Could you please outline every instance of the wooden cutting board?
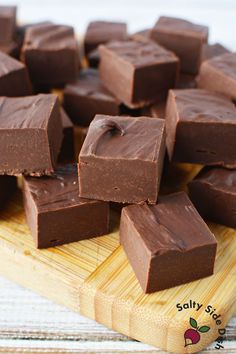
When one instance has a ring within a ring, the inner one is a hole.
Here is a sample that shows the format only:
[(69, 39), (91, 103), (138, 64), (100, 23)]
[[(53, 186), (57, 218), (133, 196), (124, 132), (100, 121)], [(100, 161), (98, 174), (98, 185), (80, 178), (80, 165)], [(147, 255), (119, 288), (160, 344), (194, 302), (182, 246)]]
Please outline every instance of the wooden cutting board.
[[(118, 234), (119, 212), (112, 212), (112, 232), (108, 235), (101, 237), (44, 250), (35, 249), (31, 235), (25, 221), (20, 191), (0, 214), (0, 274), (54, 301), (97, 321), (106, 326), (133, 338), (175, 353), (194, 353), (199, 351), (215, 340), (219, 335), (219, 329), (223, 329), (236, 309), (236, 231), (216, 224), (208, 224), (218, 240), (217, 257), (214, 276), (167, 290), (148, 295), (144, 295), (121, 246), (119, 246)], [(166, 182), (162, 189), (164, 193), (184, 188), (187, 181), (191, 179), (200, 170), (198, 166), (193, 167), (189, 165), (175, 165), (164, 178)], [(192, 329), (191, 333), (195, 336), (194, 327), (197, 321), (197, 327), (206, 326), (211, 328), (205, 333), (200, 333), (200, 340), (195, 344), (185, 346), (184, 334), (188, 329)], [(194, 306), (194, 301), (202, 306), (197, 312)], [(213, 314), (209, 314), (207, 309), (215, 310)], [(204, 264), (204, 258), (198, 261)], [(221, 320), (221, 324), (215, 322)]]

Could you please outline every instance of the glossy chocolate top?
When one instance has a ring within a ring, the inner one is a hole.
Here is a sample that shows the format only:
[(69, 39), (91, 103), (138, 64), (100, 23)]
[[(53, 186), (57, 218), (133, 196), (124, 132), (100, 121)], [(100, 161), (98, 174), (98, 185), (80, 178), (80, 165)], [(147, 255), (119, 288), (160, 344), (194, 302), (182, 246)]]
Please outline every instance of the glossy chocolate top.
[(150, 161), (156, 161), (158, 154), (165, 132), (165, 122), (162, 120), (154, 119), (150, 119), (150, 117), (137, 117), (139, 118), (120, 116), (110, 116), (96, 115), (95, 119), (91, 122), (88, 133), (79, 156), (87, 156), (94, 155), (98, 157), (104, 157), (118, 159), (140, 159)]
[(24, 42), (24, 49), (30, 50), (34, 49), (45, 50), (62, 50), (68, 48), (75, 49), (77, 45), (74, 33), (73, 27), (63, 25), (47, 24), (41, 24), (43, 25), (32, 26), (26, 29), (26, 32)]
[(99, 43), (103, 43), (107, 42), (111, 40), (122, 40), (126, 39), (127, 35), (127, 27), (125, 23), (118, 22), (100, 21), (94, 21), (89, 24), (87, 30), (85, 37), (85, 41)]
[(218, 123), (229, 123), (236, 124), (236, 109), (234, 104), (227, 98), (219, 94), (209, 92), (205, 90), (199, 89), (187, 89), (183, 90), (170, 90), (168, 95), (174, 97), (176, 104), (179, 120), (184, 121), (189, 121), (205, 123), (213, 122)]
[(208, 66), (212, 67), (223, 74), (230, 77), (232, 80), (236, 80), (236, 53), (226, 53), (219, 56), (217, 56), (209, 60), (205, 61), (202, 65), (203, 66)]
[(193, 181), (199, 181), (212, 187), (215, 189), (221, 190), (231, 194), (235, 194), (236, 196), (236, 170), (231, 170), (223, 168), (217, 167), (206, 167), (201, 170), (201, 171)]
[(65, 87), (65, 93), (68, 94), (81, 95), (79, 96), (91, 97), (95, 99), (99, 99), (114, 102), (118, 102), (118, 105), (119, 104), (118, 100), (104, 87), (96, 69), (83, 69), (80, 73), (79, 77), (77, 81), (77, 82), (69, 84)]
[(160, 196), (157, 205), (146, 205), (148, 204), (132, 205), (127, 207), (123, 210), (131, 219), (139, 235), (145, 244), (151, 255), (161, 255), (171, 251), (185, 252), (198, 247), (216, 243), (216, 239), (200, 216), (189, 199), (186, 193), (181, 192), (161, 197)]
[(56, 170), (54, 175), (50, 177), (45, 176), (40, 178), (30, 177), (24, 177), (24, 182), (29, 190), (37, 206), (39, 212), (44, 212), (61, 208), (69, 207), (80, 204), (89, 203), (94, 203), (94, 201), (85, 199), (79, 197), (79, 188), (77, 172), (77, 168), (76, 164), (70, 164), (66, 165), (60, 165)]
[(41, 129), (46, 129), (48, 124), (49, 119), (52, 110), (56, 104), (59, 105), (58, 100), (56, 96), (52, 94), (39, 94), (39, 95), (16, 98), (0, 97), (0, 129), (30, 129), (34, 128)]
[(133, 66), (137, 68), (145, 66), (159, 64), (169, 62), (177, 62), (178, 58), (171, 52), (167, 50), (153, 41), (151, 40), (144, 40), (138, 39), (140, 40), (115, 41), (111, 42), (106, 45), (99, 46), (99, 50), (102, 52), (104, 50), (110, 51), (112, 54), (117, 56), (121, 59), (127, 62), (132, 64)]
[(14, 59), (8, 55), (2, 52), (0, 52), (0, 77), (3, 76), (4, 76), (14, 71), (19, 70), (25, 68), (25, 65), (19, 61), (18, 61)]
[(155, 31), (155, 29), (160, 30), (164, 32), (177, 34), (186, 35), (190, 35), (195, 37), (199, 37), (206, 41), (208, 37), (208, 28), (207, 26), (195, 24), (189, 21), (182, 19), (178, 18), (161, 16), (157, 22), (154, 28)]

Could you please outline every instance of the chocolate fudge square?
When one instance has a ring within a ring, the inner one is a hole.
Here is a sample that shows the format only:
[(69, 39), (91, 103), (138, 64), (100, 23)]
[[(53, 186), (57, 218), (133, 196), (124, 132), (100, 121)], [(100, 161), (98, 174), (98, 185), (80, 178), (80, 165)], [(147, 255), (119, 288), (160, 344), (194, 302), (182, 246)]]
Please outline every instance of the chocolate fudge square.
[(79, 188), (76, 164), (60, 165), (56, 170), (54, 176), (38, 178), (32, 177), (25, 177), (23, 181), (23, 196), (26, 219), (34, 239), (37, 248), (46, 248), (64, 244), (103, 235), (109, 232), (109, 204), (101, 201), (83, 199), (79, 197)]
[(215, 57), (202, 63), (200, 70), (198, 82), (198, 87), (203, 88), (207, 90), (217, 92), (223, 94), (227, 96), (236, 102), (236, 53), (227, 53), (222, 55)]
[(151, 204), (155, 204), (157, 200), (165, 150), (165, 121), (157, 119), (151, 119), (148, 117), (127, 117), (123, 116), (115, 117), (97, 115), (90, 125), (87, 135), (79, 155), (79, 166), (80, 196), (87, 198), (125, 203), (137, 203), (145, 201)]
[(13, 40), (14, 34), (16, 27), (16, 10), (17, 10), (15, 6), (0, 6), (0, 44), (5, 44), (10, 42)]
[(94, 21), (90, 23), (89, 23), (88, 27), (86, 31), (84, 42), (84, 46), (85, 54), (87, 55), (101, 44), (102, 44), (106, 43), (112, 40), (125, 40), (127, 37), (127, 25), (124, 23), (120, 22), (98, 21)]
[(170, 90), (167, 103), (166, 112), (167, 148), (170, 160), (208, 165), (222, 165), (230, 167), (236, 166), (236, 109), (233, 103), (227, 97), (214, 93), (199, 89)]
[(0, 211), (4, 206), (5, 204), (17, 190), (17, 181), (16, 177), (12, 176), (0, 176)]
[(28, 72), (24, 64), (12, 58), (8, 55), (0, 51), (0, 96), (7, 96), (14, 97), (31, 95), (32, 91), (31, 85), (29, 79)]
[(78, 72), (78, 47), (73, 28), (69, 26), (49, 24), (44, 25), (32, 26), (26, 29), (26, 32), (22, 52), (22, 59), (26, 64), (28, 68), (32, 82), (35, 84), (44, 84), (53, 86), (62, 85), (68, 82), (75, 80)]
[(122, 209), (120, 229), (120, 241), (142, 288), (145, 293), (149, 293), (170, 288), (206, 277), (213, 274), (214, 264), (216, 253), (217, 244), (216, 239), (198, 213), (189, 199), (186, 193), (182, 192), (160, 197), (157, 205), (134, 205), (128, 206)]
[(89, 126), (90, 122), (92, 121), (96, 114), (115, 115), (119, 115), (120, 101), (114, 97), (114, 95), (107, 90), (104, 86), (100, 78), (96, 69), (85, 69), (81, 71), (81, 72), (77, 81), (66, 86), (64, 92), (64, 106), (66, 111), (72, 120), (74, 124), (81, 126)]
[(201, 61), (202, 47), (204, 42), (207, 42), (208, 38), (208, 27), (196, 24), (182, 19), (170, 17), (163, 17), (165, 16), (159, 18), (151, 33), (151, 38), (166, 48), (172, 51), (179, 57), (180, 61), (181, 71), (190, 74), (197, 74), (198, 72)]
[(202, 61), (208, 60), (220, 55), (227, 53), (230, 53), (230, 51), (225, 47), (219, 43), (212, 44), (208, 44), (206, 42), (203, 46), (202, 51)]
[(138, 108), (143, 107), (159, 99), (160, 93), (163, 95), (167, 94), (168, 89), (174, 87), (176, 83), (179, 67), (179, 60), (175, 55), (152, 41), (146, 40), (129, 40), (121, 42), (115, 41), (99, 47), (101, 58), (99, 69), (100, 75), (105, 86), (121, 101), (130, 108)]
[(190, 198), (198, 211), (202, 217), (217, 223), (219, 223), (236, 229), (236, 170), (230, 170), (218, 167), (205, 167), (188, 185)]
[(0, 152), (0, 174), (16, 175), (23, 174), (39, 176), (45, 174), (53, 174), (55, 165), (60, 150), (62, 139), (62, 127), (58, 101), (57, 97), (51, 94), (46, 95), (40, 94), (40, 95), (17, 98), (0, 97)]
[(63, 131), (63, 139), (62, 143), (59, 157), (59, 161), (62, 161), (75, 162), (75, 157), (74, 136), (74, 128), (73, 124), (63, 108), (60, 109), (62, 123)]

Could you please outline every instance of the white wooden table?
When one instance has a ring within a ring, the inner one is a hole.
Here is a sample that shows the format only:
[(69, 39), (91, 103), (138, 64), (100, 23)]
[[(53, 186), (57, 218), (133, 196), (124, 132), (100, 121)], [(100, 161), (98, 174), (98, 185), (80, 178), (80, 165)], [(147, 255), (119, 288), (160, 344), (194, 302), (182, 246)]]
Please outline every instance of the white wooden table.
[[(0, 278), (0, 353), (14, 353), (19, 352), (24, 353), (90, 353), (162, 353), (162, 351), (135, 341), (109, 330), (98, 324), (36, 295), (29, 291), (21, 288), (5, 279)], [(88, 21), (96, 19), (109, 19), (126, 21), (129, 25), (130, 32), (152, 26), (160, 14), (165, 14), (182, 17), (201, 23), (210, 25), (210, 42), (220, 41), (231, 49), (236, 50), (235, 20), (236, 16), (236, 0), (121, 0), (117, 1), (105, 0), (19, 0), (4, 0), (0, 3), (9, 4), (18, 4), (19, 8), (19, 17), (21, 22), (34, 22), (48, 19), (61, 23), (73, 25), (79, 33), (84, 33)], [(214, 344), (202, 353), (229, 353), (236, 354), (236, 317), (234, 317), (227, 328), (227, 340), (224, 344), (225, 350), (214, 350)]]

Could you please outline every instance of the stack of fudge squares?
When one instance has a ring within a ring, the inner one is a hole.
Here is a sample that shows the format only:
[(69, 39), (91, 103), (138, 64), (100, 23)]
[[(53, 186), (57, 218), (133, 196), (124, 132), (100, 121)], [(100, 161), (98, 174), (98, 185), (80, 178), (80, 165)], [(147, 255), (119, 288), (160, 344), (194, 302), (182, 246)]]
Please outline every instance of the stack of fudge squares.
[[(15, 7), (0, 7), (0, 202), (2, 206), (17, 189), (16, 176), (23, 176), (22, 190), (26, 219), (37, 248), (47, 248), (103, 235), (109, 233), (109, 208), (120, 206), (120, 241), (144, 293), (149, 293), (183, 284), (213, 275), (217, 241), (204, 220), (208, 220), (231, 227), (236, 227), (236, 55), (220, 44), (208, 44), (208, 27), (177, 18), (160, 17), (154, 27), (129, 35), (125, 23), (98, 21), (90, 23), (85, 34), (83, 43), (78, 43), (73, 27), (47, 22), (17, 26)], [(188, 193), (180, 191), (169, 194), (158, 193), (165, 180), (164, 165), (172, 166), (175, 162), (202, 165), (200, 172), (189, 184)]]

